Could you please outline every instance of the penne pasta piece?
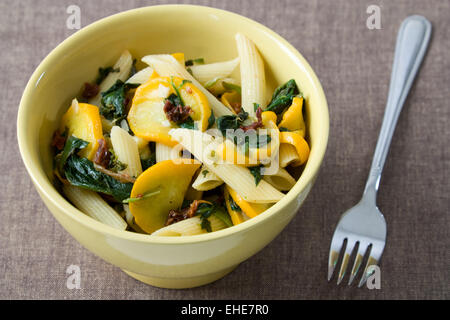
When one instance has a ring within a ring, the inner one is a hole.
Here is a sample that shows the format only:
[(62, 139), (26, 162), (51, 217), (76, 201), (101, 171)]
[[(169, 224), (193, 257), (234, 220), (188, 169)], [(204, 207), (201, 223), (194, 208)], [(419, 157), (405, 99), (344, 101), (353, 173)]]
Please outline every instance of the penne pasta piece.
[(200, 172), (195, 180), (192, 185), (193, 188), (200, 191), (204, 191), (211, 190), (223, 184), (223, 180), (218, 177), (217, 175), (210, 171), (204, 166), (200, 169)]
[(117, 229), (124, 230), (127, 228), (127, 224), (123, 218), (111, 207), (104, 201), (98, 193), (88, 190), (67, 184), (63, 184), (63, 192), (72, 203), (81, 211), (94, 219)]
[[(194, 217), (184, 220), (175, 223), (168, 226), (162, 228), (152, 233), (151, 235), (160, 236), (189, 236), (207, 233), (207, 231), (201, 228), (201, 220), (198, 216), (194, 216)], [(227, 227), (225, 223), (220, 219), (212, 215), (207, 219), (210, 221), (211, 227), (212, 232), (217, 231), (223, 229)]]
[(150, 67), (146, 67), (135, 74), (126, 81), (126, 83), (141, 84), (145, 83), (151, 76), (153, 72), (153, 69)]
[(169, 133), (173, 139), (177, 141), (186, 149), (204, 164), (207, 169), (215, 174), (223, 180), (228, 185), (242, 196), (247, 202), (262, 203), (272, 203), (278, 201), (285, 195), (262, 179), (256, 186), (254, 176), (250, 173), (249, 169), (238, 165), (223, 163), (217, 163), (217, 159), (214, 158), (216, 145), (211, 135), (194, 130), (184, 129), (179, 129), (172, 129)]
[(126, 131), (118, 126), (114, 126), (111, 130), (111, 142), (115, 153), (119, 161), (127, 165), (127, 167), (122, 171), (132, 177), (138, 177), (142, 173), (142, 169), (138, 147), (135, 139)]
[(195, 65), (189, 67), (195, 79), (197, 79), (200, 83), (204, 85), (208, 82), (216, 78), (224, 78), (229, 76), (234, 70), (238, 65), (240, 60), (238, 56), (237, 58), (231, 60), (220, 62), (201, 65)]
[(155, 154), (156, 158), (156, 162), (159, 162), (167, 160), (171, 160), (180, 158), (180, 154), (179, 153), (180, 149), (178, 149), (175, 147), (171, 147), (161, 143), (156, 143)]
[(277, 189), (281, 191), (287, 191), (289, 190), (295, 185), (296, 181), (284, 168), (279, 168), (277, 172), (275, 174), (271, 175), (264, 175), (263, 179)]
[(190, 80), (207, 98), (211, 108), (217, 118), (224, 115), (230, 115), (234, 113), (224, 105), (212, 94), (199, 83), (184, 67), (180, 65), (174, 57), (170, 55), (149, 55), (142, 58), (143, 62), (149, 65), (161, 76), (177, 76), (187, 80)]
[(281, 143), (280, 145), (279, 152), (279, 164), (281, 168), (284, 168), (291, 164), (298, 163), (300, 160), (296, 149), (293, 145), (285, 143)]
[(240, 60), (240, 68), (242, 89), (242, 106), (245, 111), (248, 112), (251, 118), (255, 118), (255, 114), (254, 103), (256, 103), (263, 107), (266, 107), (266, 95), (265, 90), (266, 86), (264, 64), (260, 55), (254, 43), (241, 33), (237, 33), (235, 38)]
[(107, 77), (103, 80), (99, 86), (99, 93), (95, 97), (90, 99), (88, 103), (100, 107), (101, 105), (101, 93), (107, 90), (116, 83), (117, 80), (120, 80), (124, 82), (128, 79), (133, 63), (133, 59), (129, 51), (125, 50), (114, 65), (113, 68), (120, 70), (117, 72), (110, 72)]

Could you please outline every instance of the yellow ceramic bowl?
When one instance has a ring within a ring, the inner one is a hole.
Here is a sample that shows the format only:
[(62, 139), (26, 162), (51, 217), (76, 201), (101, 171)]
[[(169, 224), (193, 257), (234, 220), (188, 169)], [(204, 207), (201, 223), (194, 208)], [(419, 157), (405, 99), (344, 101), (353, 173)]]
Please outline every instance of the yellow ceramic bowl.
[[(134, 278), (155, 286), (173, 288), (184, 288), (202, 285), (223, 277), (239, 264), (259, 251), (278, 235), (294, 216), (311, 189), (325, 153), (329, 129), (327, 102), (320, 83), (307, 61), (288, 42), (272, 31), (258, 23), (233, 13), (206, 7), (177, 5), (140, 8), (111, 16), (92, 24), (77, 32), (62, 43), (47, 56), (32, 75), (23, 94), (18, 114), (18, 139), (21, 155), (31, 178), (45, 204), (63, 227), (80, 243), (98, 256), (122, 269)], [(295, 78), (306, 99), (308, 137), (311, 145), (311, 154), (301, 178), (285, 197), (261, 215), (234, 227), (212, 233), (188, 237), (155, 237), (114, 229), (90, 218), (71, 205), (52, 185), (52, 158), (50, 144), (52, 135), (72, 98), (78, 94), (83, 82), (94, 80), (99, 66), (111, 65), (124, 49), (128, 49), (138, 59), (150, 53), (163, 53), (184, 52), (188, 58), (203, 57), (209, 62), (234, 58), (237, 54), (234, 38), (236, 32), (242, 32), (256, 43), (266, 64), (268, 82), (272, 89), (290, 79)]]

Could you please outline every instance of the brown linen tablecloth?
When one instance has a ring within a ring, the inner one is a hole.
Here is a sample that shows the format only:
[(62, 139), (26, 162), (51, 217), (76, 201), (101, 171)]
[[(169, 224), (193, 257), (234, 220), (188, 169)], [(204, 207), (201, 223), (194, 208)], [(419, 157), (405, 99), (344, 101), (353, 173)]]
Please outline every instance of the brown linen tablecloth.
[[(0, 298), (8, 299), (391, 299), (450, 298), (449, 271), (449, 166), (450, 110), (449, 106), (450, 80), (450, 1), (363, 1), (359, 0), (323, 1), (314, 0), (288, 1), (182, 1), (230, 10), (261, 22), (291, 42), (308, 60), (322, 82), (330, 108), (331, 128), (328, 150), (316, 184), (296, 218), (273, 242), (226, 277), (210, 285), (187, 290), (165, 290), (142, 284), (83, 248), (57, 223), (38, 196), (20, 158), (17, 144), (15, 123), (20, 97), (30, 75), (43, 58), (58, 44), (74, 32), (66, 28), (67, 6), (74, 4), (81, 8), (81, 25), (85, 26), (103, 17), (133, 8), (175, 2), (171, 1), (116, 1), (46, 0), (42, 1), (0, 1), (0, 107), (0, 163), (2, 171), (0, 181)], [(340, 214), (357, 202), (364, 186), (384, 111), (397, 31), (402, 20), (410, 14), (422, 14), (433, 23), (433, 35), (428, 52), (399, 120), (381, 183), (378, 204), (388, 223), (388, 239), (381, 266), (381, 290), (351, 288), (326, 281), (328, 252), (331, 237)], [(81, 267), (81, 289), (68, 290), (66, 268), (73, 264)], [(381, 10), (381, 29), (369, 30), (366, 25), (368, 5), (378, 5)]]

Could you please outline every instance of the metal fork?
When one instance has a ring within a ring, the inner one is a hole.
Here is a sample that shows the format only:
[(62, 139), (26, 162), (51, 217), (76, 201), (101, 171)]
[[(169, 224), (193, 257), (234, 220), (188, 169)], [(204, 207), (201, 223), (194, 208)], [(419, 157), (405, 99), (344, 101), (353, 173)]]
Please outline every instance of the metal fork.
[(378, 264), (385, 246), (386, 234), (386, 222), (383, 215), (376, 206), (376, 195), (383, 168), (397, 121), (403, 105), (418, 70), (427, 48), (431, 33), (431, 23), (422, 16), (415, 15), (407, 18), (402, 23), (398, 33), (388, 98), (384, 116), (370, 171), (363, 194), (362, 198), (358, 204), (344, 213), (341, 217), (335, 230), (331, 243), (329, 256), (328, 281), (331, 280), (341, 252), (343, 251), (342, 260), (337, 281), (338, 286), (345, 276), (348, 264), (352, 253), (356, 252), (355, 258), (348, 282), (350, 286), (357, 275), (362, 263), (367, 255), (367, 262), (358, 287), (361, 287), (372, 273), (370, 266)]

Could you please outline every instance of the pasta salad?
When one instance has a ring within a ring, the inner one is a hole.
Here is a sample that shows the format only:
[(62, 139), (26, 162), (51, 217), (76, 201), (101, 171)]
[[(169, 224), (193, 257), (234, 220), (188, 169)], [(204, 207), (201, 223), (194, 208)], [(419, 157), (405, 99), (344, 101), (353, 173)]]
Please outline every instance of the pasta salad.
[(66, 197), (80, 210), (94, 219), (118, 229), (160, 236), (186, 236), (216, 231), (239, 224), (260, 214), (282, 198), (297, 182), (290, 172), (291, 168), (305, 165), (311, 150), (305, 138), (304, 99), (294, 79), (287, 81), (268, 96), (263, 59), (252, 41), (240, 33), (235, 36), (238, 57), (227, 61), (207, 63), (201, 58), (186, 61), (183, 53), (148, 55), (141, 59), (147, 66), (137, 72), (133, 58), (129, 51), (124, 51), (113, 66), (101, 68), (94, 82), (85, 83), (81, 92), (64, 114), (53, 137), (52, 146), (55, 151), (54, 172), (58, 186)]

